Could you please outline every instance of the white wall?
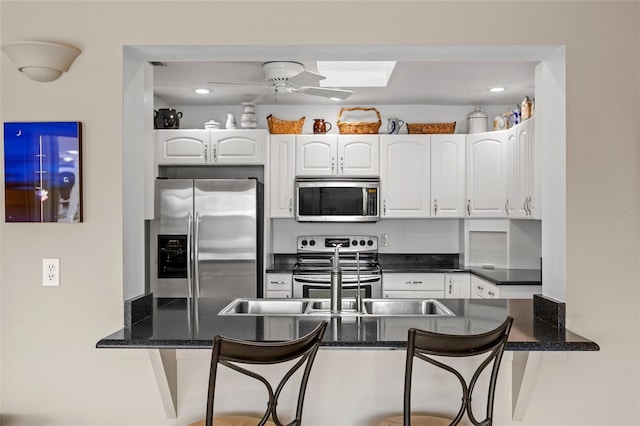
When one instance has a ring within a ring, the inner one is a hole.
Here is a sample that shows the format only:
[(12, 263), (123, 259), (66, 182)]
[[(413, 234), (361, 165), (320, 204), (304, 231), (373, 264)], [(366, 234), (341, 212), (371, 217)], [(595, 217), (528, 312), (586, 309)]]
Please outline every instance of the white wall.
[[(34, 120), (82, 120), (84, 127), (84, 153), (85, 223), (74, 225), (0, 223), (1, 340), (1, 398), (3, 425), (182, 425), (202, 413), (186, 399), (180, 399), (178, 420), (165, 420), (146, 354), (137, 350), (95, 350), (95, 341), (122, 327), (123, 274), (122, 137), (123, 46), (139, 44), (237, 45), (284, 44), (348, 44), (353, 45), (566, 44), (567, 125), (566, 130), (566, 297), (569, 328), (598, 342), (603, 350), (596, 353), (544, 354), (523, 425), (639, 425), (639, 303), (638, 172), (639, 108), (640, 5), (636, 2), (366, 2), (213, 2), (117, 2), (1, 1), (0, 36), (3, 42), (25, 39), (61, 40), (79, 46), (83, 52), (65, 75), (53, 83), (36, 83), (19, 74), (4, 54), (0, 54), (0, 105), (3, 121)], [(44, 289), (40, 284), (40, 264), (43, 257), (61, 258), (61, 287)], [(201, 383), (183, 381), (180, 398), (202, 395)], [(195, 375), (206, 375), (206, 369), (182, 359), (178, 368), (183, 372), (196, 368)], [(331, 11), (330, 19), (310, 19), (319, 9)]]

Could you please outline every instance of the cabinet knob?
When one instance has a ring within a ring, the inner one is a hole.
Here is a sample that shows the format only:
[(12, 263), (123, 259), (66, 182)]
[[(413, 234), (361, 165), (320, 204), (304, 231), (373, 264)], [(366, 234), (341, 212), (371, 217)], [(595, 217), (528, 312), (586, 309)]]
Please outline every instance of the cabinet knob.
[(437, 214), (438, 207), (437, 203), (437, 199), (434, 198), (434, 216), (438, 215)]

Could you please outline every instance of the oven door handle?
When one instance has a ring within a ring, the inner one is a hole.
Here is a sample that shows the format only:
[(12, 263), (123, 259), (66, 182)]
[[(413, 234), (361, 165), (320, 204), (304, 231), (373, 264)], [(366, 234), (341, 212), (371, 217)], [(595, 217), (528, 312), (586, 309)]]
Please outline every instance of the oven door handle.
[[(330, 281), (326, 278), (312, 278), (306, 277), (294, 276), (293, 278), (296, 283), (321, 284), (330, 285)], [(361, 284), (364, 283), (369, 283), (381, 281), (379, 276), (361, 276), (360, 280)], [(343, 275), (342, 284), (357, 284), (357, 278), (349, 279), (345, 279)]]

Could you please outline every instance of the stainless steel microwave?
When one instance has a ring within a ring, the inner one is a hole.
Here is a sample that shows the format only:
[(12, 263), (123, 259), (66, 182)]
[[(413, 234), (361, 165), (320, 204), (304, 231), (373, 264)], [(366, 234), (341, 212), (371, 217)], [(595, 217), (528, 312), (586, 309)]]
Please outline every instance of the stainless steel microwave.
[(378, 195), (380, 183), (378, 178), (355, 178), (351, 179), (337, 178), (297, 178), (295, 182), (296, 214), (296, 220), (302, 222), (374, 222), (379, 220), (379, 199)]

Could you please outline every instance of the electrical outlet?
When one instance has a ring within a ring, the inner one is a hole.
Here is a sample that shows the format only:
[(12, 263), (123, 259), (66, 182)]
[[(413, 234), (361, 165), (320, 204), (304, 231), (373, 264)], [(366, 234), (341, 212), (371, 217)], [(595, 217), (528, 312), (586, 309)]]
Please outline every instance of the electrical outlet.
[(389, 245), (389, 235), (387, 234), (382, 234), (381, 237), (382, 243), (382, 247), (388, 247)]
[(59, 259), (43, 259), (42, 268), (42, 286), (60, 286), (60, 263)]

